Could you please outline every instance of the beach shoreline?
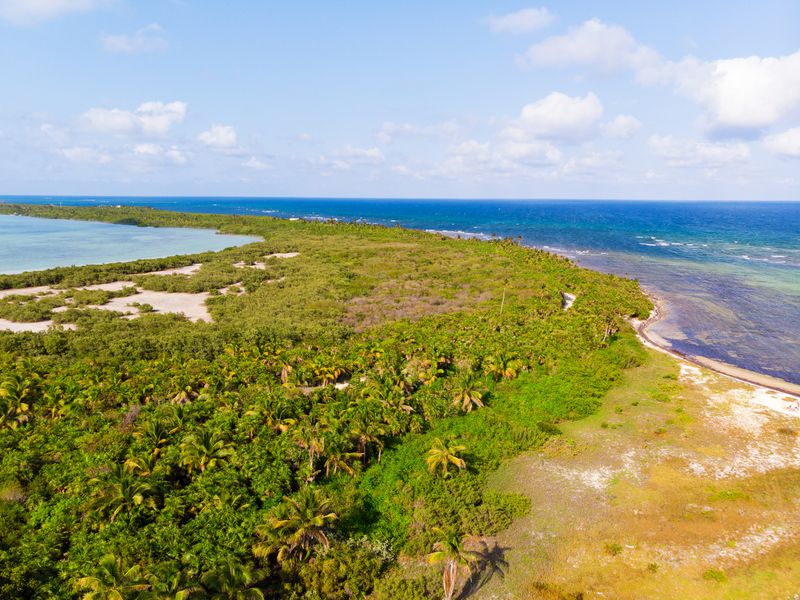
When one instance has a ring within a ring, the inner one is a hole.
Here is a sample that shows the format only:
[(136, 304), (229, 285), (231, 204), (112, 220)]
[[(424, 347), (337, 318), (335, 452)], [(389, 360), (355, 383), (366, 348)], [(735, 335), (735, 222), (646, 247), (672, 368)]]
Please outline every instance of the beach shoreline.
[(646, 320), (630, 319), (639, 340), (646, 346), (667, 354), (677, 359), (712, 371), (735, 381), (752, 385), (768, 390), (784, 394), (800, 402), (800, 385), (794, 384), (772, 376), (756, 372), (698, 355), (690, 355), (671, 348), (668, 341), (664, 339), (656, 333), (650, 331), (650, 328), (665, 317), (667, 312), (667, 302), (649, 291), (642, 290), (650, 299), (654, 307)]

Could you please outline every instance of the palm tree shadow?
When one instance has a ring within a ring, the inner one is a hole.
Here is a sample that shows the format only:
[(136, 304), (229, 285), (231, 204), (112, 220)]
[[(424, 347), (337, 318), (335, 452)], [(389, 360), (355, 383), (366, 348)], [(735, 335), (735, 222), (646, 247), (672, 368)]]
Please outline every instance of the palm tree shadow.
[(491, 547), (485, 541), (481, 541), (479, 549), (473, 550), (478, 557), (475, 568), (459, 594), (456, 600), (464, 600), (481, 589), (495, 577), (505, 578), (508, 567), (508, 563), (504, 557), (509, 548), (500, 546), (496, 541)]

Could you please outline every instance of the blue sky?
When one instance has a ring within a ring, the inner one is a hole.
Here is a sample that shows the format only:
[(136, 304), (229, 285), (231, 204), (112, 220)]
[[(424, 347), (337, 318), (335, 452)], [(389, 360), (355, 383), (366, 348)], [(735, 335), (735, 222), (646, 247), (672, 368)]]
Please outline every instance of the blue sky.
[(239, 195), (393, 197), (768, 199), (800, 199), (800, 3), (795, 1), (727, 2), (561, 2), (555, 3), (435, 1), (373, 2), (208, 2), (181, 0), (0, 0), (0, 194)]

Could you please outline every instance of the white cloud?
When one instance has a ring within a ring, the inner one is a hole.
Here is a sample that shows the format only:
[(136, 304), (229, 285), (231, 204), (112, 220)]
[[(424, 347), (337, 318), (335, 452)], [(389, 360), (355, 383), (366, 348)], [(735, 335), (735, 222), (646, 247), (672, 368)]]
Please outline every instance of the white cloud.
[(237, 135), (235, 130), (232, 126), (213, 124), (210, 129), (199, 134), (198, 140), (204, 144), (213, 148), (222, 150), (236, 147)]
[(531, 67), (586, 67), (608, 74), (631, 69), (644, 72), (661, 64), (661, 59), (657, 52), (638, 43), (629, 32), (620, 26), (603, 24), (599, 19), (592, 19), (562, 35), (550, 37), (541, 42), (530, 47), (520, 60), (523, 65)]
[(186, 164), (188, 160), (184, 153), (176, 146), (162, 147), (161, 145), (149, 143), (136, 144), (133, 148), (133, 152), (135, 156), (157, 162), (168, 162), (174, 164), (181, 165)]
[(71, 162), (79, 163), (106, 164), (112, 162), (112, 157), (105, 153), (89, 147), (83, 146), (72, 147), (60, 149), (59, 153)]
[(800, 158), (800, 127), (796, 127), (788, 130), (781, 133), (768, 136), (764, 139), (764, 145), (769, 152), (783, 156), (795, 158)]
[(349, 170), (356, 166), (375, 166), (385, 162), (385, 158), (381, 150), (377, 147), (369, 148), (360, 148), (347, 145), (330, 157), (322, 156), (318, 161), (320, 164), (332, 166), (333, 168), (341, 170)]
[(30, 25), (59, 17), (66, 14), (88, 12), (106, 5), (110, 4), (110, 0), (0, 0), (0, 18), (16, 25)]
[(800, 115), (800, 51), (793, 54), (781, 57), (760, 57), (756, 56), (703, 62), (691, 57), (669, 65), (667, 75), (681, 93), (697, 101), (705, 110), (711, 133), (756, 136), (769, 127), (786, 122)]
[(546, 27), (552, 23), (555, 19), (554, 15), (546, 8), (527, 8), (505, 15), (487, 18), (486, 21), (489, 27), (493, 32), (498, 33), (523, 34), (532, 32)]
[(187, 112), (187, 103), (175, 101), (170, 103), (154, 102), (147, 102), (142, 104), (134, 111), (119, 109), (91, 108), (83, 114), (83, 119), (90, 129), (101, 133), (124, 134), (138, 132), (155, 135), (165, 135), (174, 124), (182, 122)]
[(603, 23), (593, 18), (564, 35), (551, 37), (531, 47), (520, 59), (523, 65), (531, 67), (571, 67), (586, 68), (602, 74), (632, 71), (641, 83), (670, 85), (679, 93), (697, 102), (704, 111), (706, 131), (714, 136), (760, 137), (771, 127), (792, 122), (800, 116), (800, 51), (785, 56), (773, 57), (754, 56), (705, 61), (690, 56), (679, 61), (667, 61), (655, 51), (639, 42), (623, 27)]
[(748, 145), (742, 142), (732, 142), (718, 143), (701, 141), (679, 140), (668, 135), (666, 136), (651, 136), (648, 140), (648, 145), (659, 156), (665, 159), (670, 166), (679, 167), (697, 167), (709, 169), (714, 169), (724, 166), (745, 161), (750, 155), (750, 150)]
[(633, 137), (642, 125), (640, 121), (634, 117), (629, 115), (619, 115), (612, 120), (603, 124), (601, 128), (602, 133), (607, 137), (613, 138), (626, 139)]
[(157, 22), (146, 26), (138, 30), (133, 35), (120, 34), (116, 35), (108, 34), (101, 34), (100, 39), (101, 44), (106, 51), (114, 53), (131, 54), (158, 52), (166, 50), (168, 45), (163, 29)]
[(523, 107), (520, 117), (505, 132), (506, 137), (518, 140), (524, 140), (531, 137), (552, 140), (575, 141), (591, 137), (595, 132), (597, 125), (603, 114), (602, 104), (594, 93), (589, 93), (583, 97), (571, 97), (559, 92), (554, 92), (543, 98)]
[(242, 163), (245, 167), (252, 169), (260, 171), (267, 170), (271, 168), (269, 164), (265, 163), (254, 156), (251, 156), (248, 160)]
[(177, 101), (172, 103), (152, 102), (147, 102), (139, 106), (136, 112), (144, 133), (162, 135), (167, 133), (174, 124), (182, 122), (186, 116), (187, 108), (186, 103)]
[(59, 146), (65, 145), (68, 136), (67, 131), (62, 128), (57, 127), (49, 123), (42, 123), (39, 128), (40, 133), (51, 142)]
[(428, 137), (440, 137), (444, 138), (453, 137), (459, 133), (459, 126), (453, 121), (449, 121), (436, 124), (422, 126), (409, 123), (396, 123), (387, 121), (383, 123), (376, 136), (379, 142), (383, 144), (391, 143), (395, 138), (403, 136)]
[(160, 146), (153, 144), (145, 143), (147, 144), (139, 144), (134, 147), (134, 154), (142, 156), (157, 156), (161, 154), (162, 150)]

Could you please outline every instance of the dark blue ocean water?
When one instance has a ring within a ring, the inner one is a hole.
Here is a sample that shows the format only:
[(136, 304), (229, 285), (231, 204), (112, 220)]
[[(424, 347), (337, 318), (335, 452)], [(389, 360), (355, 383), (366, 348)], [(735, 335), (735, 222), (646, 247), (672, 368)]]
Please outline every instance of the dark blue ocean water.
[(452, 235), (518, 237), (522, 243), (566, 255), (587, 267), (639, 279), (645, 289), (666, 299), (669, 314), (654, 330), (681, 352), (707, 357), (800, 383), (800, 202), (774, 203), (754, 202), (550, 201), (495, 201), (244, 198), (5, 197), (0, 200), (37, 203), (145, 205), (175, 211), (269, 215), (279, 217), (354, 220), (446, 232)]

